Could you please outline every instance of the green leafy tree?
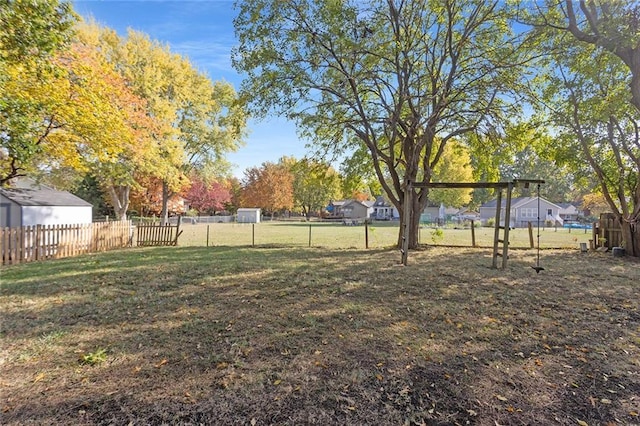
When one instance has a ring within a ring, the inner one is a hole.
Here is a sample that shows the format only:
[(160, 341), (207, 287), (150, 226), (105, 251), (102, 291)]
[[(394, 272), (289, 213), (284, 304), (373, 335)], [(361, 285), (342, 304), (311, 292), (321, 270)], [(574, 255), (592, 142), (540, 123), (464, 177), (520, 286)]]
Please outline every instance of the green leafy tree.
[(628, 69), (631, 75), (628, 82), (631, 95), (631, 102), (639, 112), (640, 109), (640, 6), (637, 2), (585, 1), (575, 2), (571, 0), (566, 0), (558, 2), (549, 2), (550, 6), (544, 15), (545, 26), (556, 31), (569, 33), (577, 40), (608, 52), (617, 57)]
[(578, 171), (587, 163), (600, 184), (599, 191), (620, 223), (625, 247), (630, 255), (640, 256), (640, 134), (638, 130), (640, 122), (640, 37), (637, 18), (640, 8), (637, 4), (602, 2), (580, 3), (579, 9), (574, 9), (574, 3), (566, 1), (557, 3), (529, 17), (536, 26), (545, 52), (549, 52), (546, 77), (541, 83), (538, 98), (542, 100), (550, 122), (558, 132), (554, 153), (555, 158)]
[(307, 159), (301, 159), (295, 163), (291, 169), (294, 176), (293, 187), (293, 193), (295, 205), (301, 208), (304, 215), (309, 219), (312, 213), (321, 211), (332, 200), (338, 199), (342, 196), (340, 175), (330, 166), (324, 163)]
[[(527, 50), (519, 48), (522, 35), (510, 31), (505, 3), (495, 1), (447, 0), (443, 1), (415, 0), (378, 2), (293, 0), (287, 1), (253, 0), (239, 2), (239, 14), (235, 21), (239, 44), (233, 55), (235, 67), (249, 76), (243, 83), (243, 91), (258, 114), (275, 110), (296, 121), (303, 135), (312, 141), (320, 151), (328, 150), (342, 156), (365, 149), (386, 196), (400, 212), (402, 226), (406, 223), (410, 230), (409, 248), (416, 247), (420, 213), (427, 201), (428, 190), (424, 188), (405, 193), (405, 182), (430, 181), (449, 141), (467, 133), (500, 127), (509, 107), (504, 101), (510, 97), (500, 96), (519, 83), (519, 67)], [(404, 207), (405, 197), (409, 197), (409, 212)], [(398, 245), (403, 239), (400, 231)]]
[(72, 28), (77, 18), (72, 9), (71, 3), (67, 1), (51, 0), (0, 0), (0, 57), (3, 63), (11, 63), (40, 62), (48, 66), (51, 56), (68, 43)]
[(360, 146), (357, 150), (344, 159), (341, 165), (340, 170), (342, 178), (342, 194), (343, 198), (364, 200), (369, 199), (375, 199), (376, 196), (383, 194), (384, 191), (381, 184), (376, 175), (372, 160), (365, 146)]

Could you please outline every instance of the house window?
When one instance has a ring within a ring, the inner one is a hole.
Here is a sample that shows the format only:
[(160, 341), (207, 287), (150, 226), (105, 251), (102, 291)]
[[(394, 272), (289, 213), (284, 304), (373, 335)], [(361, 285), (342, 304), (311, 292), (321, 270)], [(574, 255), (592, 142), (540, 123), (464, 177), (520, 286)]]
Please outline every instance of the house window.
[(547, 209), (547, 215), (549, 216), (553, 216), (553, 212), (552, 209)]

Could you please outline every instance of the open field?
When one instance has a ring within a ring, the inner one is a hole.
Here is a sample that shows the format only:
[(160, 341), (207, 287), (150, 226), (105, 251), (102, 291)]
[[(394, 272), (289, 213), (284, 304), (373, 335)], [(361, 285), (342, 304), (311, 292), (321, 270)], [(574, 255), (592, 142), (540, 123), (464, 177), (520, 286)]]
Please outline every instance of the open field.
[(507, 271), (490, 269), (490, 251), (434, 247), (411, 253), (409, 267), (399, 267), (397, 250), (332, 250), (313, 248), (179, 247), (128, 250), (3, 268), (0, 292), (0, 423), (10, 425), (35, 424), (208, 424), (227, 425), (307, 424), (334, 425), (356, 424), (600, 425), (640, 423), (640, 261), (572, 250), (543, 250), (543, 271), (538, 275), (531, 269), (536, 251), (514, 250)]
[[(207, 229), (209, 233), (209, 246), (216, 246), (278, 245), (308, 247), (310, 230), (311, 232), (311, 247), (340, 248), (365, 248), (365, 225), (345, 226), (339, 223), (301, 222), (264, 222), (257, 224), (218, 223), (206, 224), (182, 224), (183, 233), (179, 239), (179, 245), (188, 246), (207, 246)], [(591, 230), (567, 229), (541, 228), (540, 244), (542, 248), (578, 248), (580, 242), (588, 243), (591, 238)], [(420, 229), (420, 241), (424, 244), (472, 247), (471, 229), (440, 228), (443, 233), (442, 238), (434, 237), (434, 228), (426, 226)], [(397, 242), (399, 227), (397, 222), (378, 222), (369, 226), (369, 248), (381, 248), (394, 246)], [(518, 228), (510, 232), (511, 247), (527, 249), (530, 245), (528, 229)], [(494, 228), (476, 228), (476, 245), (490, 248), (493, 244)], [(538, 230), (534, 229), (534, 239)]]

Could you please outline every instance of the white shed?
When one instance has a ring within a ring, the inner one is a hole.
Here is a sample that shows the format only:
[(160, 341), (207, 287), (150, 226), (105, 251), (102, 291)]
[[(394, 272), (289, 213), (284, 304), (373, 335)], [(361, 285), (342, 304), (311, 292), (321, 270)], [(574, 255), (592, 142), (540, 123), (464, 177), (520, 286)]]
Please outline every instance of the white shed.
[(78, 197), (66, 191), (59, 191), (44, 185), (40, 185), (30, 180), (25, 179), (14, 183), (12, 187), (0, 189), (0, 227), (17, 227), (39, 225), (82, 224), (92, 222), (92, 205)]
[(237, 211), (237, 217), (236, 221), (239, 223), (260, 223), (261, 212), (261, 208), (239, 208)]

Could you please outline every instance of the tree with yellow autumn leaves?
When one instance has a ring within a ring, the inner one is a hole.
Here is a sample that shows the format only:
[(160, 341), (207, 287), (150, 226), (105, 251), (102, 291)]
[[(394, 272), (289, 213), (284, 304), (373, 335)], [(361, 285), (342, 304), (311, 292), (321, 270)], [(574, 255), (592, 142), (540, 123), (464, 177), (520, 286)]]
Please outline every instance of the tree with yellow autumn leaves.
[(79, 22), (69, 3), (50, 0), (35, 2), (17, 0), (2, 6), (0, 13), (0, 184), (7, 184), (12, 178), (63, 169), (97, 177), (118, 218), (126, 217), (131, 191), (142, 191), (141, 182), (158, 181), (162, 183), (164, 212), (169, 198), (187, 186), (192, 169), (224, 168), (226, 153), (237, 149), (242, 142), (246, 124), (246, 113), (232, 86), (225, 82), (213, 82), (193, 66), (187, 58), (174, 53), (166, 46), (142, 33), (130, 31), (127, 37), (120, 37), (114, 31), (96, 24)]

